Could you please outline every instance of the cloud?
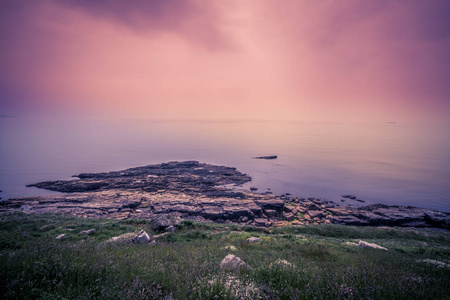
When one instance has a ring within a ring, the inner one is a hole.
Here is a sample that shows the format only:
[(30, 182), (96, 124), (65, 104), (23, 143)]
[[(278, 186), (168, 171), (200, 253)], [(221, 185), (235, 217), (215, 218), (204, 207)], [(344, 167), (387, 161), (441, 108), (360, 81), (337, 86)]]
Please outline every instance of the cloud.
[(207, 47), (212, 50), (216, 50), (229, 47), (232, 43), (229, 36), (226, 35), (221, 25), (223, 17), (213, 1), (179, 0), (135, 0), (131, 1), (113, 0), (70, 0), (57, 2), (71, 9), (78, 9), (90, 15), (95, 18), (100, 18), (124, 26), (141, 33), (155, 32), (176, 34), (183, 38), (197, 42)]

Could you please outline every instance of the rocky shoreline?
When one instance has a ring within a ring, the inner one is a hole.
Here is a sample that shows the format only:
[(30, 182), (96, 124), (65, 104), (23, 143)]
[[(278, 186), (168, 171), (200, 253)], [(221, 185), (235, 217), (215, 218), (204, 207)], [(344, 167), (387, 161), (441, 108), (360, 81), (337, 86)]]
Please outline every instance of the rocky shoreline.
[(58, 213), (69, 214), (81, 217), (124, 219), (132, 218), (151, 219), (159, 219), (164, 218), (173, 220), (188, 219), (204, 222), (233, 223), (266, 227), (275, 226), (317, 224), (338, 224), (364, 226), (394, 226), (439, 228), (450, 229), (450, 214), (433, 210), (421, 208), (377, 204), (354, 208), (341, 206), (314, 198), (303, 199), (286, 195), (280, 196), (256, 193), (252, 191), (237, 191), (232, 188), (251, 181), (251, 177), (232, 168), (201, 163), (195, 161), (173, 162), (128, 169), (121, 171), (105, 173), (84, 173), (74, 176), (80, 179), (67, 181), (45, 181), (30, 186), (66, 193), (53, 196), (16, 198), (0, 201), (0, 213), (19, 211), (31, 213)]

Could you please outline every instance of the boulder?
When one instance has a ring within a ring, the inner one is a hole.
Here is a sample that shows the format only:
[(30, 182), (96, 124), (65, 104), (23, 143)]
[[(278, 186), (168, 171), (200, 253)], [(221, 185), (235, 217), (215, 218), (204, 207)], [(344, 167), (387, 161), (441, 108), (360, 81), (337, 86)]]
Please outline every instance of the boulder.
[(90, 235), (95, 233), (96, 231), (96, 229), (92, 229), (88, 230), (82, 231), (79, 233), (85, 235)]
[(234, 272), (238, 272), (242, 270), (248, 270), (252, 268), (246, 264), (242, 259), (232, 254), (228, 254), (222, 261), (220, 264), (220, 269), (226, 271)]
[(384, 250), (388, 250), (387, 248), (380, 246), (376, 244), (363, 241), (360, 240), (358, 244), (358, 247), (361, 248), (370, 248)]
[(168, 218), (168, 216), (163, 216), (156, 218), (151, 221), (152, 227), (152, 229), (156, 231), (157, 232), (161, 232), (165, 230), (165, 228), (166, 228), (172, 225), (172, 223), (171, 219)]
[(145, 243), (150, 241), (150, 238), (148, 234), (143, 230), (142, 230), (132, 239), (133, 243)]
[(249, 237), (251, 238), (247, 238), (246, 241), (250, 243), (257, 243), (262, 241), (262, 239), (257, 237)]

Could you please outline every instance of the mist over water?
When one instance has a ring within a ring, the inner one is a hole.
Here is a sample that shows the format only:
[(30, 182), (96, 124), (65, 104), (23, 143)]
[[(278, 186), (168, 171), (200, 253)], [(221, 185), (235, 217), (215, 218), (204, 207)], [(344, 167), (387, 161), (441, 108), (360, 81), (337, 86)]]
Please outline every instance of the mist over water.
[[(335, 123), (267, 122), (183, 122), (117, 121), (44, 118), (27, 119), (23, 118), (0, 118), (0, 180), (1, 198), (6, 199), (14, 197), (56, 194), (48, 191), (25, 187), (24, 185), (46, 180), (71, 179), (71, 176), (82, 172), (103, 172), (171, 161), (196, 160), (202, 162), (236, 167), (240, 171), (251, 175), (254, 180), (241, 188), (257, 187), (259, 192), (265, 192), (269, 187), (274, 194), (290, 193), (301, 198), (313, 196), (338, 203), (356, 206), (361, 203), (350, 200), (341, 203), (341, 195), (352, 194), (367, 202), (363, 204), (382, 203), (392, 205), (409, 205), (450, 211), (450, 139), (444, 128), (419, 127), (384, 123), (370, 125)], [(258, 160), (251, 157), (264, 155), (279, 155), (277, 160)]]

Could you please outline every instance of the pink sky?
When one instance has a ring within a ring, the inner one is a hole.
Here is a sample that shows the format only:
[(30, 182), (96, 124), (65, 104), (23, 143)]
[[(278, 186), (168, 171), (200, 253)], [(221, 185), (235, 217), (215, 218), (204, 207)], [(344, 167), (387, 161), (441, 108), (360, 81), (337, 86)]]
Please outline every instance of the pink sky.
[(448, 0), (348, 1), (234, 1), (156, 0), (150, 1), (86, 0), (48, 1), (0, 0), (0, 115), (83, 115), (107, 117), (159, 119), (221, 119), (336, 121), (344, 120), (385, 122), (389, 121), (446, 120), (450, 111), (450, 22), (448, 15), (450, 4)]

